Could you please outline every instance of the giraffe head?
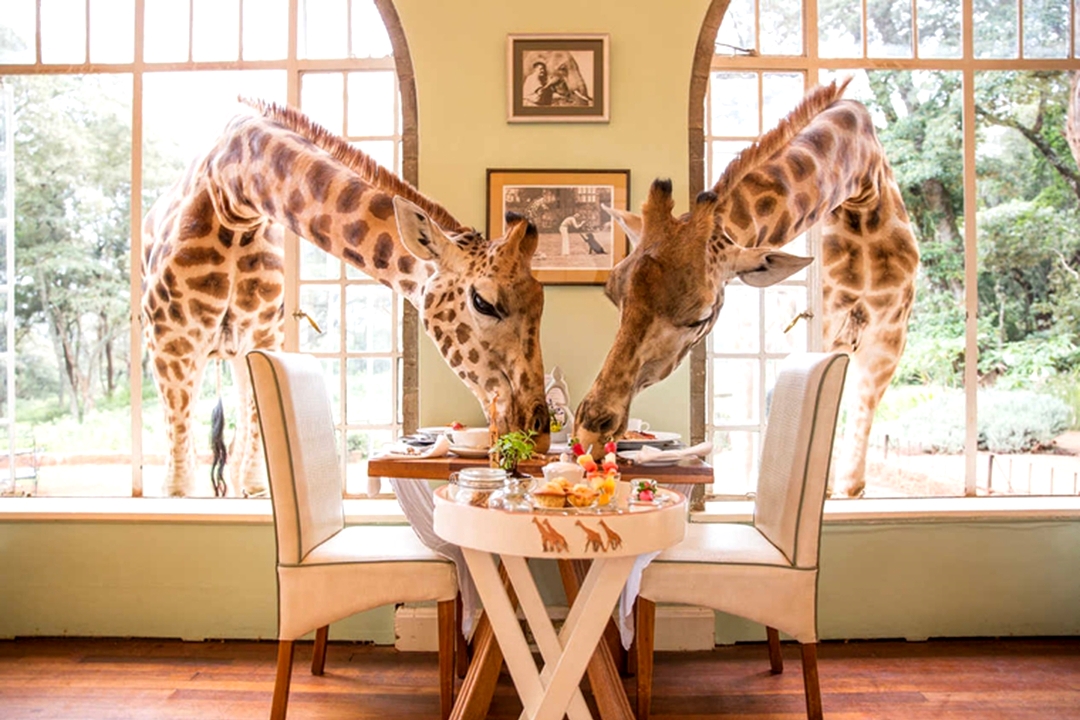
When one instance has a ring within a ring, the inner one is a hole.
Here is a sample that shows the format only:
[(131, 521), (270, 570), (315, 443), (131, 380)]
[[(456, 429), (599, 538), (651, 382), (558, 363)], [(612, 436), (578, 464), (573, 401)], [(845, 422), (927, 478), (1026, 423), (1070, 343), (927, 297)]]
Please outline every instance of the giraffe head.
[(399, 195), (393, 198), (400, 238), (411, 254), (430, 265), (427, 280), (418, 291), (417, 305), (425, 330), (451, 368), (489, 412), (492, 398), (496, 399), (496, 424), (501, 434), (517, 429), (536, 430), (538, 450), (547, 450), (550, 438), (549, 416), (544, 391), (544, 372), (539, 335), (544, 300), (543, 287), (531, 273), (531, 261), (539, 240), (535, 226), (519, 215), (507, 214), (507, 235), (489, 242), (476, 232), (450, 233), (439, 226), (419, 206)]
[(577, 435), (584, 445), (619, 436), (625, 431), (631, 400), (642, 390), (667, 377), (699, 340), (710, 332), (723, 305), (725, 284), (737, 277), (749, 285), (762, 288), (780, 281), (809, 264), (812, 258), (798, 257), (769, 248), (745, 248), (730, 241), (721, 230), (717, 195), (710, 190), (699, 194), (690, 212), (675, 218), (670, 180), (654, 180), (640, 214), (607, 209), (626, 232), (634, 248), (613, 270), (605, 287), (606, 296), (620, 309), (620, 324), (604, 365), (576, 412)]

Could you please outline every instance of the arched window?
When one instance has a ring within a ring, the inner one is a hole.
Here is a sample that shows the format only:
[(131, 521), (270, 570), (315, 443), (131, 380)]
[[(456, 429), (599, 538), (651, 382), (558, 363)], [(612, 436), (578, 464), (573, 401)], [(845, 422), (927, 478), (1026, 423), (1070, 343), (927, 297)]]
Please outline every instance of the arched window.
[[(690, 108), (691, 191), (711, 186), (731, 158), (795, 106), (807, 87), (849, 74), (855, 77), (846, 95), (869, 106), (914, 224), (922, 256), (916, 301), (899, 369), (876, 414), (867, 466), (867, 496), (1077, 494), (1080, 460), (1074, 453), (1080, 402), (1076, 390), (1080, 369), (1080, 242), (1075, 231), (1080, 198), (1077, 165), (1078, 134), (1072, 120), (1080, 65), (1075, 5), (1063, 0), (1044, 3), (953, 2), (716, 0), (706, 13), (695, 61)], [(814, 265), (809, 273), (763, 291), (733, 284), (707, 347), (697, 349), (694, 397), (695, 434), (710, 436), (717, 449), (717, 494), (741, 495), (751, 490), (775, 362), (790, 351), (821, 348), (821, 276)], [(819, 255), (819, 237), (812, 231), (788, 247)]]
[[(417, 178), (416, 97), (407, 44), (391, 0), (108, 0), (8, 0), (0, 17), (0, 82), (3, 86), (6, 140), (0, 151), (9, 163), (1, 191), (7, 202), (1, 241), (13, 250), (2, 277), (4, 309), (12, 308), (4, 347), (2, 419), (10, 447), (0, 480), (4, 493), (50, 495), (160, 495), (166, 438), (159, 398), (145, 362), (139, 318), (141, 219), (154, 200), (183, 173), (192, 158), (206, 151), (238, 108), (237, 95), (293, 105), (415, 184)], [(366, 453), (415, 422), (415, 319), (393, 292), (293, 235), (286, 240), (286, 348), (321, 356), (332, 384), (349, 496), (382, 490), (367, 485)], [(233, 378), (210, 363), (195, 411), (201, 494), (210, 494), (208, 465), (210, 411), (220, 388), (227, 399)]]

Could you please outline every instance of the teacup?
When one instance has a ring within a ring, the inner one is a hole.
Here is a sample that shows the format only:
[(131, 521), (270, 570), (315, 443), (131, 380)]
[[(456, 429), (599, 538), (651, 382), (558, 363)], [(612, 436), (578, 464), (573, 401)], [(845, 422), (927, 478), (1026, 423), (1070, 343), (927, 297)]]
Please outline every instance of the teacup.
[(635, 432), (647, 432), (650, 427), (649, 423), (639, 418), (630, 418), (627, 422), (627, 430)]
[(490, 447), (490, 430), (487, 428), (464, 428), (450, 431), (453, 444), (461, 447), (476, 448), (481, 449)]
[(571, 485), (581, 482), (584, 478), (584, 468), (576, 463), (566, 462), (554, 462), (546, 465), (542, 468), (545, 481), (552, 481), (559, 478), (563, 478), (570, 482)]

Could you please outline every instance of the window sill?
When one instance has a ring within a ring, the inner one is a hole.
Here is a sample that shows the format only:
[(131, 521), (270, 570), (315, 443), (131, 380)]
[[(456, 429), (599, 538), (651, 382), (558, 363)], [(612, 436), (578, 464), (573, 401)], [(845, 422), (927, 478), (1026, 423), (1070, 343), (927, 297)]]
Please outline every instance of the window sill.
[[(183, 499), (151, 498), (0, 498), (0, 522), (41, 522), (52, 521), (271, 524), (270, 500), (193, 498)], [(828, 524), (890, 522), (949, 522), (1080, 520), (1080, 497), (1068, 496), (1044, 497), (1031, 497), (827, 500), (823, 520)], [(405, 524), (406, 520), (398, 503), (392, 499), (350, 499), (345, 501), (346, 524)], [(704, 511), (693, 514), (692, 522), (749, 522), (752, 518), (752, 501), (708, 501)]]

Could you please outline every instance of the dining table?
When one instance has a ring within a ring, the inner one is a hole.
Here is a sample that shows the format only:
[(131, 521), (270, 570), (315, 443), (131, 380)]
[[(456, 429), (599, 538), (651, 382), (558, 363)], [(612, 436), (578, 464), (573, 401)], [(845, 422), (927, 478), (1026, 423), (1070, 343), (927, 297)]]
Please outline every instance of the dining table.
[[(471, 467), (485, 467), (489, 462), (483, 459), (448, 454), (440, 457), (409, 457), (395, 454), (373, 456), (368, 462), (368, 477), (389, 479), (407, 519), (425, 544), (456, 562), (466, 612), (463, 615), (465, 632), (471, 634), (471, 657), (450, 720), (481, 720), (486, 717), (505, 658), (485, 603), (473, 627), (469, 607), (478, 607), (483, 594), (478, 592), (464, 548), (453, 537), (444, 538), (435, 529), (436, 495), (428, 481), (447, 481), (452, 474)], [(586, 673), (601, 720), (632, 720), (636, 716), (624, 691), (620, 670), (625, 664), (628, 630), (633, 631), (628, 613), (637, 591), (641, 570), (660, 550), (627, 554), (630, 565), (616, 617), (630, 624), (630, 628), (608, 621), (603, 629), (602, 639), (587, 660)], [(686, 495), (696, 485), (713, 482), (713, 467), (697, 459), (661, 465), (638, 464), (619, 459), (621, 482), (654, 478), (662, 486), (674, 490), (682, 498), (675, 511), (687, 522)], [(591, 558), (568, 555), (555, 558), (567, 600), (572, 607), (593, 568)], [(536, 456), (519, 464), (519, 472), (542, 478), (542, 467), (556, 460), (558, 456)], [(527, 679), (528, 693), (538, 705), (536, 684)], [(506, 564), (500, 566), (505, 587), (512, 585)], [(573, 713), (581, 713), (576, 696), (570, 699)], [(541, 648), (542, 656), (550, 655), (558, 650), (549, 643), (547, 653)], [(511, 602), (518, 599), (510, 592)]]

